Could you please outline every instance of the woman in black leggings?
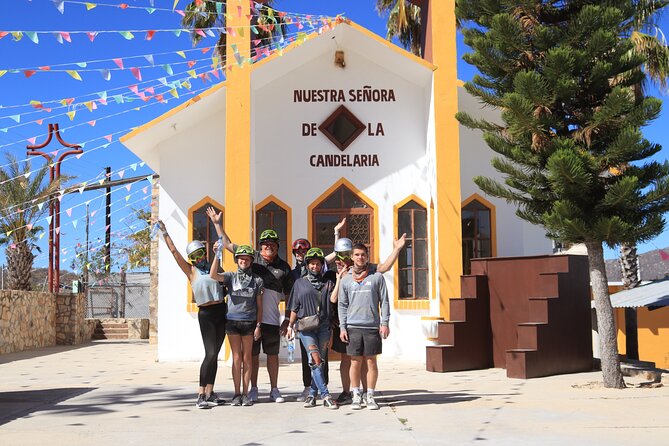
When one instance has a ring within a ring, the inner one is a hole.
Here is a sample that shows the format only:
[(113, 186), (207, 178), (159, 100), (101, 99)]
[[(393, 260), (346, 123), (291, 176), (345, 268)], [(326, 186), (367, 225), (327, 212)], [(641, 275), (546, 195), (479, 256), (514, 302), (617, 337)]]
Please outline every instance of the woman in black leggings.
[(198, 309), (198, 320), (205, 350), (205, 356), (200, 368), (199, 386), (196, 407), (200, 409), (205, 409), (226, 403), (213, 390), (217, 369), (218, 355), (225, 339), (226, 315), (226, 306), (224, 300), (224, 294), (220, 284), (209, 277), (210, 269), (205, 244), (200, 241), (193, 241), (189, 243), (186, 249), (188, 261), (178, 252), (162, 221), (158, 220), (158, 224), (162, 232), (164, 240), (177, 263), (189, 280)]

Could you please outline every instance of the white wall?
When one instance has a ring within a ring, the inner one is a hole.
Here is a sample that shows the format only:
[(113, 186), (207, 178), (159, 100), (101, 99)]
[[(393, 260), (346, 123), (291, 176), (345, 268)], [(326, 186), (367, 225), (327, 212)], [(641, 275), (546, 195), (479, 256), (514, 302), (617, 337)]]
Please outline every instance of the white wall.
[[(203, 118), (200, 123), (177, 134), (159, 145), (161, 171), (160, 186), (160, 217), (164, 222), (170, 235), (179, 251), (185, 256), (185, 248), (188, 242), (188, 209), (207, 195), (220, 203), (224, 203), (225, 131), (224, 114), (220, 112)], [(204, 356), (204, 352), (196, 313), (186, 312), (188, 280), (174, 260), (165, 243), (162, 240), (159, 244), (159, 257), (158, 348), (159, 361), (184, 360), (199, 360)]]

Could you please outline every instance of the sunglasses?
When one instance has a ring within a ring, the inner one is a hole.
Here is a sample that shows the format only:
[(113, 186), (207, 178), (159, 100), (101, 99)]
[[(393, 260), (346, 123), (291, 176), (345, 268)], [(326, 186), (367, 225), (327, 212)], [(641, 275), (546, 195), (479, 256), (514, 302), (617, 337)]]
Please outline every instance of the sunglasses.
[(337, 259), (344, 261), (349, 260), (351, 259), (352, 251), (343, 251), (341, 252), (336, 252), (338, 253), (336, 255)]
[(201, 259), (205, 257), (206, 253), (204, 249), (200, 249), (193, 252), (188, 256), (189, 260), (196, 262)]

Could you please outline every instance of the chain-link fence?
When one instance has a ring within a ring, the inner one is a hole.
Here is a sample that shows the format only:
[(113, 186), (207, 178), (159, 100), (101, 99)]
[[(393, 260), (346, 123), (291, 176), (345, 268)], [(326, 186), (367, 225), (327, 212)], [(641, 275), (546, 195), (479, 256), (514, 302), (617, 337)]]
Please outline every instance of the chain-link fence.
[(92, 318), (149, 318), (149, 295), (150, 273), (125, 273), (113, 274), (106, 280), (102, 282), (90, 283), (87, 289), (88, 313), (87, 317)]

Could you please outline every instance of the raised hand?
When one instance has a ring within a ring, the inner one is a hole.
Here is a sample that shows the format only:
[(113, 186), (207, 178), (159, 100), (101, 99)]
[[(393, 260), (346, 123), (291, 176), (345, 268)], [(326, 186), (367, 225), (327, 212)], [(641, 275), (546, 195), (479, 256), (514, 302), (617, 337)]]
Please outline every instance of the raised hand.
[(206, 210), (206, 212), (211, 221), (215, 224), (221, 225), (222, 223), (222, 212), (220, 212), (216, 213), (215, 209), (213, 207), (209, 206)]

